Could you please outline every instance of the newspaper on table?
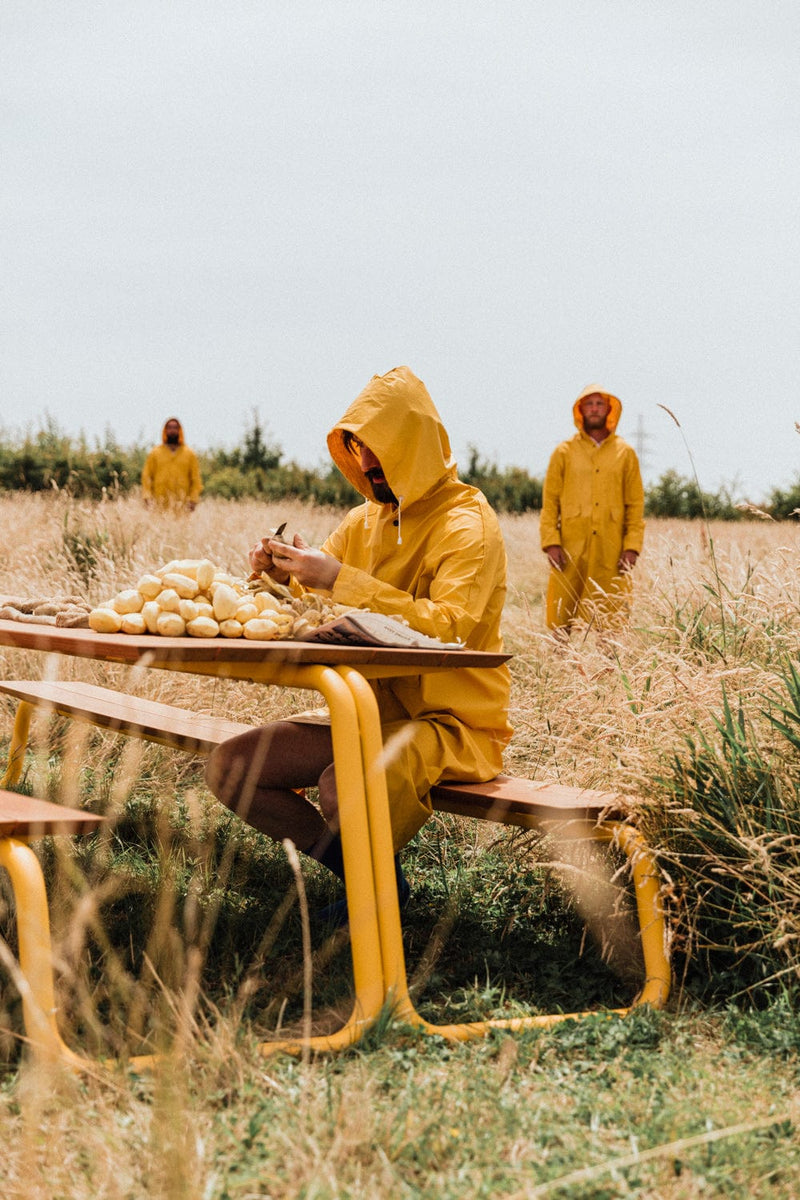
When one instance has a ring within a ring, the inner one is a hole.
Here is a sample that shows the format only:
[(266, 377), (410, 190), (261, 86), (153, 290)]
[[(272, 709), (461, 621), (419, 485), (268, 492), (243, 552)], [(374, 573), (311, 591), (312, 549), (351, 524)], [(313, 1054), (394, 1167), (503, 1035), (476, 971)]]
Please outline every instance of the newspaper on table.
[(447, 643), (420, 633), (397, 619), (367, 610), (353, 610), (304, 634), (299, 640), (339, 645), (375, 646), (401, 648), (444, 649), (450, 650), (463, 649), (464, 645), (460, 642)]

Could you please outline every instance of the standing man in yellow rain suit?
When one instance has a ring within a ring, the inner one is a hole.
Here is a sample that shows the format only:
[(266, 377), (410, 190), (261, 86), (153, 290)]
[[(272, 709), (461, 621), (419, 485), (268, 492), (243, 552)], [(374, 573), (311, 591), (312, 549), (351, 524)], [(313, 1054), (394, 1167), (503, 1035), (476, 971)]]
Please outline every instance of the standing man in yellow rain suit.
[[(296, 534), (291, 545), (266, 537), (250, 550), (251, 566), (296, 589), (326, 592), (333, 602), (400, 617), (420, 633), (480, 650), (502, 652), (500, 625), (506, 591), (506, 552), (496, 516), (481, 492), (459, 480), (446, 431), (424, 384), (405, 366), (371, 379), (327, 437), (334, 464), (365, 498), (365, 503), (351, 511), (317, 551)], [(394, 849), (399, 851), (431, 815), (430, 788), (441, 780), (486, 781), (502, 771), (502, 754), (512, 732), (508, 722), (509, 673), (505, 665), (490, 669), (463, 669), (374, 681), (384, 741)], [(279, 841), (289, 836), (297, 847), (344, 879), (330, 724), (311, 714), (276, 722), (225, 742), (210, 755), (206, 779), (218, 797), (261, 831)], [(344, 900), (319, 915), (333, 924), (348, 920)], [(318, 786), (320, 809), (293, 790)], [(395, 857), (400, 903), (408, 899), (408, 887)]]
[(615, 434), (623, 406), (617, 397), (593, 384), (584, 389), (573, 405), (573, 419), (578, 432), (553, 451), (545, 478), (540, 526), (541, 544), (551, 564), (547, 596), (546, 623), (551, 630), (566, 633), (575, 617), (602, 627), (616, 624), (630, 613), (631, 572), (642, 549), (644, 530), (644, 495), (639, 463), (634, 449)]
[(198, 460), (195, 452), (184, 443), (183, 429), (177, 418), (172, 417), (164, 424), (161, 444), (152, 449), (146, 459), (141, 478), (143, 494), (146, 505), (154, 502), (160, 507), (184, 507), (193, 512), (203, 489)]

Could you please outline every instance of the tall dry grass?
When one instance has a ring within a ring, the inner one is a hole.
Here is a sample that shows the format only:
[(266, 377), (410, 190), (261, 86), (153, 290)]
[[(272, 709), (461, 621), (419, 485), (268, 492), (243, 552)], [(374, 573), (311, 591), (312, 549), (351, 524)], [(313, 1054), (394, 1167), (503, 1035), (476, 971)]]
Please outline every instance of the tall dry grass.
[[(797, 568), (800, 527), (793, 523), (760, 522), (707, 524), (664, 520), (649, 522), (645, 552), (636, 570), (633, 615), (626, 629), (601, 637), (590, 630), (575, 630), (568, 646), (556, 646), (543, 625), (543, 598), (547, 583), (547, 561), (538, 548), (538, 517), (528, 514), (501, 518), (509, 559), (509, 588), (504, 633), (513, 657), (512, 720), (516, 731), (506, 758), (509, 771), (583, 786), (616, 788), (653, 804), (649, 819), (658, 836), (668, 795), (659, 782), (700, 732), (714, 742), (726, 699), (744, 712), (756, 740), (772, 754), (772, 769), (785, 775), (784, 790), (790, 791), (791, 763), (779, 761), (764, 696), (784, 694), (786, 663), (792, 660), (800, 624), (800, 574)], [(101, 504), (76, 502), (62, 496), (12, 494), (0, 500), (4, 528), (15, 531), (0, 569), (0, 593), (54, 595), (68, 590), (96, 603), (149, 569), (174, 557), (204, 554), (233, 573), (246, 573), (248, 547), (262, 531), (283, 521), (318, 545), (338, 514), (300, 504), (206, 501), (192, 515), (164, 516), (132, 498)], [(284, 690), (255, 688), (248, 684), (110, 667), (77, 660), (46, 661), (6, 650), (0, 668), (6, 677), (35, 671), (97, 681), (109, 679), (139, 694), (254, 723), (309, 706), (316, 698)], [(125, 750), (117, 803), (133, 785), (142, 755), (140, 746)], [(31, 782), (46, 787), (39, 764)], [(67, 773), (74, 800), (76, 772)]]
[[(739, 928), (744, 941), (725, 962), (736, 978), (730, 992), (754, 989), (741, 965), (757, 948), (762, 979), (791, 983), (797, 977), (800, 901), (795, 880), (800, 837), (791, 823), (799, 797), (792, 745), (776, 727), (800, 626), (799, 527), (789, 523), (705, 524), (651, 520), (636, 577), (631, 623), (612, 635), (577, 629), (567, 645), (554, 643), (542, 621), (548, 567), (538, 547), (538, 518), (531, 514), (501, 517), (509, 558), (509, 589), (504, 632), (512, 658), (514, 737), (506, 757), (509, 772), (583, 786), (611, 788), (642, 798), (642, 818), (669, 880), (681, 996), (698, 959), (708, 974)], [(9, 1113), (20, 1142), (6, 1194), (21, 1195), (25, 1177), (60, 1180), (50, 1193), (28, 1189), (26, 1195), (145, 1195), (131, 1145), (145, 1156), (152, 1195), (272, 1195), (268, 1190), (216, 1191), (206, 1152), (215, 1119), (196, 1091), (196, 1080), (251, 1101), (255, 1076), (265, 1089), (290, 1090), (299, 1115), (298, 1131), (275, 1130), (309, 1177), (321, 1178), (313, 1129), (326, 1118), (313, 1094), (314, 1075), (274, 1075), (241, 1040), (254, 996), (266, 1001), (260, 1018), (273, 1029), (284, 1019), (279, 1002), (270, 1007), (263, 992), (288, 979), (265, 964), (285, 933), (260, 912), (254, 918), (264, 927), (248, 964), (237, 963), (236, 987), (204, 999), (202, 975), (217, 962), (227, 971), (236, 957), (234, 917), (220, 940), (220, 913), (231, 910), (247, 856), (260, 864), (261, 847), (229, 836), (189, 761), (154, 748), (70, 730), (56, 749), (42, 723), (25, 784), (34, 792), (100, 805), (111, 818), (109, 830), (90, 850), (54, 845), (46, 849), (65, 1024), (91, 1053), (119, 1053), (169, 1042), (170, 1067), (150, 1080), (89, 1087), (96, 1116), (86, 1136), (77, 1136), (74, 1114), (88, 1086), (65, 1077), (54, 1092), (31, 1070), (22, 1073)], [(283, 521), (318, 545), (338, 514), (293, 503), (204, 502), (192, 516), (164, 517), (131, 498), (101, 505), (15, 494), (0, 497), (2, 527), (13, 532), (0, 571), (0, 594), (49, 596), (70, 591), (96, 603), (168, 559), (203, 554), (234, 573), (245, 573), (247, 548), (263, 531)], [(114, 683), (143, 695), (252, 723), (271, 719), (318, 701), (293, 692), (2, 651), (0, 668), (3, 678), (39, 674)], [(364, 1155), (364, 1098), (380, 1091), (366, 1065), (351, 1076), (337, 1100), (336, 1155)], [(708, 772), (721, 791), (739, 786), (760, 764), (770, 776), (772, 813), (782, 810), (773, 831), (749, 823), (754, 791), (743, 786), (728, 814), (708, 805)], [(434, 850), (446, 859), (449, 836), (469, 843), (480, 875), (480, 851), (497, 848), (497, 830), (446, 827)], [(529, 837), (507, 835), (500, 849), (511, 870), (521, 872), (535, 853)], [(390, 1164), (367, 1173), (380, 1194), (390, 1194), (399, 1176)], [(15, 1002), (5, 993), (6, 1051), (14, 1062)], [(130, 925), (131, 957), (107, 933), (110, 920)], [(738, 728), (753, 754), (731, 766), (731, 739)], [(316, 951), (315, 968), (323, 977), (342, 946)], [(182, 796), (176, 810), (151, 808), (158, 792)], [(346, 1120), (350, 1093), (360, 1096), (358, 1132)], [(130, 854), (126, 835), (147, 842), (151, 857)], [(329, 1184), (307, 1194), (336, 1195), (337, 1159)], [(296, 993), (302, 988), (302, 963), (290, 968)], [(765, 943), (783, 941), (771, 958), (763, 953)], [(274, 1195), (302, 1194), (281, 1182)], [(237, 1137), (252, 1137), (243, 1114)], [(261, 871), (273, 872), (276, 860), (265, 857)], [(36, 1132), (46, 1128), (52, 1155)], [(373, 1135), (384, 1145), (391, 1125)]]

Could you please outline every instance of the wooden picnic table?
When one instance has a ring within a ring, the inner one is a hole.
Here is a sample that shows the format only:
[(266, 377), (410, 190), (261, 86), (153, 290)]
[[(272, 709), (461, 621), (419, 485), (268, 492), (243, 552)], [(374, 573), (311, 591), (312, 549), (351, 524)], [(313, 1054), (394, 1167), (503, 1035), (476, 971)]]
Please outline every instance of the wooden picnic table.
[(332, 1050), (353, 1044), (378, 1017), (388, 1000), (410, 1012), (403, 954), (385, 773), (381, 764), (382, 741), (377, 703), (369, 679), (465, 668), (495, 668), (508, 660), (509, 655), (461, 649), (420, 649), (333, 645), (313, 642), (178, 638), (143, 635), (101, 634), (89, 630), (0, 621), (0, 646), (113, 663), (319, 691), (329, 706), (337, 781), (352, 953), (355, 1000), (351, 1016), (335, 1034), (303, 1041), (264, 1042), (263, 1051), (306, 1048)]

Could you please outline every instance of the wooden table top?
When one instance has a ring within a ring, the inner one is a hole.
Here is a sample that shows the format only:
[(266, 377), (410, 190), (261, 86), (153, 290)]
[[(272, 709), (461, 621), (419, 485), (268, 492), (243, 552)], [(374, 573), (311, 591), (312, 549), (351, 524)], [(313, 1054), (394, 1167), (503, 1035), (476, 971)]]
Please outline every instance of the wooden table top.
[(461, 649), (431, 649), (333, 645), (315, 642), (285, 641), (260, 641), (244, 639), (178, 637), (173, 638), (151, 635), (104, 634), (81, 628), (62, 628), (0, 619), (0, 645), (21, 649), (29, 649), (132, 665), (144, 658), (160, 663), (221, 663), (251, 665), (259, 663), (344, 666), (418, 667), (420, 671), (448, 668), (493, 668), (505, 663), (512, 655)]

